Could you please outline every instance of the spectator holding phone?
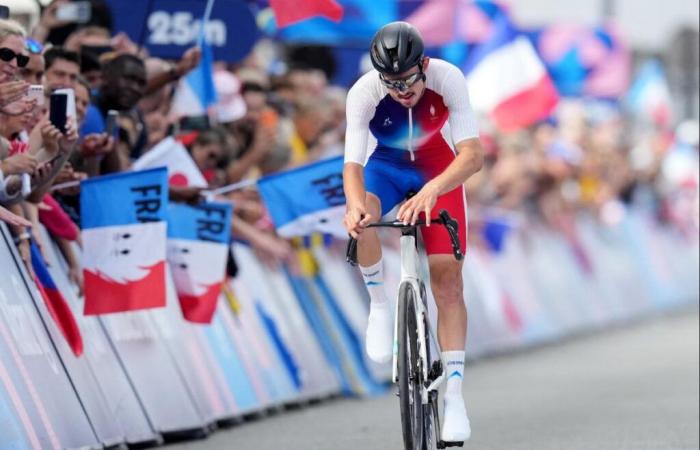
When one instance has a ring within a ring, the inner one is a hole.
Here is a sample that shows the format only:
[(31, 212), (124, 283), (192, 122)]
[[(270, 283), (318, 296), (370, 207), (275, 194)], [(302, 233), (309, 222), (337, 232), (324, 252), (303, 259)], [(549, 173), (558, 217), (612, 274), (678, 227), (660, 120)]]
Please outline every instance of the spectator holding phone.
[(31, 33), (31, 37), (42, 43), (49, 42), (55, 45), (62, 45), (71, 33), (81, 27), (95, 26), (112, 30), (112, 18), (110, 9), (105, 0), (82, 0), (78, 1), (62, 0), (53, 0), (42, 12), (41, 16)]
[(134, 128), (136, 133), (130, 143), (129, 148), (118, 148), (118, 154), (120, 164), (116, 171), (122, 171), (128, 168), (129, 160), (138, 158), (147, 144), (147, 131), (142, 113), (138, 110), (137, 105), (145, 93), (147, 82), (145, 66), (141, 58), (132, 54), (119, 54), (106, 62), (103, 66), (103, 86), (93, 99), (93, 104), (98, 108), (105, 123), (110, 109), (119, 112), (122, 121), (130, 121), (137, 125)]
[[(95, 176), (101, 174), (101, 166), (105, 166), (108, 173), (117, 170), (108, 166), (119, 163), (112, 160), (110, 153), (115, 149), (115, 139), (110, 133), (106, 132), (86, 134), (81, 140), (79, 146), (79, 151), (74, 154), (72, 158), (72, 163), (78, 171), (83, 171), (90, 176)], [(86, 80), (81, 77), (78, 80), (75, 87), (75, 95), (77, 112), (79, 125), (83, 125), (91, 99), (89, 86)], [(115, 122), (112, 126), (116, 126)]]
[(29, 84), (19, 79), (19, 69), (26, 66), (29, 61), (29, 57), (26, 53), (24, 38), (25, 33), (21, 26), (14, 21), (8, 20), (0, 19), (0, 111), (10, 104), (20, 99), (25, 96), (29, 88)]

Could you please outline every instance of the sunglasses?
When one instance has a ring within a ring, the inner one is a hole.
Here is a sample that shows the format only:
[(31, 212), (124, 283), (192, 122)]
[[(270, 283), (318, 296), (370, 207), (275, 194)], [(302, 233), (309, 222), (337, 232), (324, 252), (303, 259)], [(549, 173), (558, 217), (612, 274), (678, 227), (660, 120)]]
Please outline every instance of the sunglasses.
[(16, 53), (11, 49), (3, 47), (4, 48), (0, 48), (0, 60), (4, 61), (8, 63), (12, 61), (15, 57), (17, 61), (17, 66), (21, 68), (25, 67), (29, 61), (29, 57), (20, 53)]
[(40, 54), (44, 51), (44, 46), (42, 44), (35, 40), (31, 38), (26, 38), (25, 41), (27, 50), (31, 53), (34, 54)]
[(403, 79), (393, 80), (386, 79), (383, 74), (379, 74), (380, 79), (387, 89), (397, 90), (401, 92), (408, 90), (411, 87), (418, 82), (425, 80), (425, 75), (421, 70)]

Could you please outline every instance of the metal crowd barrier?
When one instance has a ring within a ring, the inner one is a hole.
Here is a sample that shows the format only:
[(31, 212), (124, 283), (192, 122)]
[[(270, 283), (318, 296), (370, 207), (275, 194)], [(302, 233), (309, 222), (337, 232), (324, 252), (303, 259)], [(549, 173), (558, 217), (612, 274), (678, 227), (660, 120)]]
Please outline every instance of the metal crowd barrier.
[[(390, 368), (373, 364), (364, 354), (364, 332), (368, 309), (367, 295), (357, 272), (344, 263), (342, 241), (298, 249), (301, 263), (292, 267), (269, 267), (257, 260), (251, 250), (240, 242), (232, 245), (241, 270), (221, 296), (213, 324), (204, 326), (183, 321), (172, 280), (168, 278), (168, 305), (161, 309), (93, 317), (82, 317), (82, 301), (68, 277), (67, 267), (58, 248), (42, 228), (50, 272), (76, 318), (84, 341), (84, 355), (76, 359), (55, 324), (33, 281), (25, 270), (5, 225), (0, 223), (0, 449), (58, 449), (157, 444), (170, 437), (204, 436), (222, 424), (339, 394), (369, 396), (386, 392)], [(578, 332), (599, 328), (698, 302), (698, 243), (658, 224), (642, 212), (632, 210), (616, 227), (602, 226), (584, 214), (576, 222), (576, 239), (567, 238), (537, 224), (511, 232), (498, 252), (475, 244), (469, 248), (464, 270), (466, 299), (470, 316), (467, 353), (470, 358), (555, 340)], [(396, 290), (399, 254), (391, 242), (385, 248), (386, 287)]]

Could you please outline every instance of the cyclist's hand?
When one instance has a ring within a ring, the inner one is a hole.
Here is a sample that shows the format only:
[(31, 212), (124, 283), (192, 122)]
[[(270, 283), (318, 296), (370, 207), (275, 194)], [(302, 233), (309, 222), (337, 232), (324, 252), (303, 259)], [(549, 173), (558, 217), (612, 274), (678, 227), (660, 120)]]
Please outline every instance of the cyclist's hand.
[(439, 194), (439, 189), (429, 181), (417, 194), (406, 201), (400, 208), (397, 214), (397, 219), (405, 224), (409, 224), (414, 225), (418, 220), (420, 213), (425, 213), (426, 226), (430, 226), (430, 215), (431, 211), (435, 205)]
[(372, 215), (366, 212), (364, 205), (360, 205), (356, 206), (348, 206), (344, 220), (344, 225), (349, 234), (354, 238), (357, 238), (364, 229), (372, 221)]

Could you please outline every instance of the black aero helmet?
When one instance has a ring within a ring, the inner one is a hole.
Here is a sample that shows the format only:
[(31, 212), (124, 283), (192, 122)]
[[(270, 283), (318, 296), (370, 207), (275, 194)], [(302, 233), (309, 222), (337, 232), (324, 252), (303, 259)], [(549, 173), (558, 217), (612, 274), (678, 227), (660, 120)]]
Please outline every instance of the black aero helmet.
[(396, 21), (383, 26), (373, 37), (370, 47), (370, 56), (374, 68), (381, 73), (388, 74), (398, 74), (406, 71), (416, 65), (421, 64), (424, 54), (424, 46), (423, 41), (417, 29), (408, 23), (400, 21)]

